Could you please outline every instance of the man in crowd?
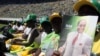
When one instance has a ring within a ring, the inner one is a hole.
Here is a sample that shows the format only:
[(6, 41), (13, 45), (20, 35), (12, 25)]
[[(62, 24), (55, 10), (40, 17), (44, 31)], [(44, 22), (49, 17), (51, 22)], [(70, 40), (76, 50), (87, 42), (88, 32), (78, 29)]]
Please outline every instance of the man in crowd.
[[(40, 23), (42, 28), (41, 31), (42, 29), (41, 37), (41, 45), (40, 46), (43, 44), (42, 42), (44, 42), (44, 40), (48, 34), (49, 35), (52, 31), (52, 27), (49, 21), (49, 17), (47, 16), (45, 16), (40, 19)], [(36, 51), (35, 55), (39, 55), (39, 53), (44, 52), (45, 52), (43, 48), (44, 47), (41, 47)]]
[(64, 55), (62, 56), (90, 56), (91, 49), (92, 43), (92, 38), (85, 33), (84, 32), (86, 25), (86, 20), (80, 20), (77, 25), (77, 31), (73, 32), (70, 32), (67, 36), (66, 42), (65, 42), (63, 46), (59, 48), (59, 51), (62, 53), (65, 49)]
[(61, 28), (62, 18), (60, 14), (58, 13), (54, 13), (50, 16), (49, 20), (50, 18), (50, 22), (52, 26), (52, 27), (54, 30), (54, 31), (48, 34), (42, 42), (40, 47), (42, 50), (40, 54), (36, 55), (34, 56), (38, 56), (38, 55), (41, 56), (45, 55), (46, 56), (51, 56), (55, 50), (56, 51), (58, 48), (58, 46), (60, 38)]

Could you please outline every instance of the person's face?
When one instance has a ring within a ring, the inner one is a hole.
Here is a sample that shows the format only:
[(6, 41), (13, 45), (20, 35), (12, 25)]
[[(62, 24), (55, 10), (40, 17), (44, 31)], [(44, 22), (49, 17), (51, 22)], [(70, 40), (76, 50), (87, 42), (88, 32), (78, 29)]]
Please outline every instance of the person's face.
[(46, 33), (48, 33), (52, 30), (52, 26), (51, 26), (50, 22), (43, 22), (41, 25), (43, 29)]
[(88, 5), (84, 5), (82, 6), (81, 6), (78, 12), (78, 15), (83, 16), (90, 15), (94, 15), (98, 16), (99, 14), (96, 9)]
[(29, 27), (35, 27), (35, 21), (29, 20), (31, 21), (28, 21), (26, 26)]
[(62, 19), (60, 18), (56, 18), (52, 20), (51, 23), (53, 28), (56, 33), (60, 33), (61, 31), (61, 27)]
[(77, 30), (79, 33), (83, 33), (84, 30), (86, 25), (86, 21), (80, 21), (78, 24)]

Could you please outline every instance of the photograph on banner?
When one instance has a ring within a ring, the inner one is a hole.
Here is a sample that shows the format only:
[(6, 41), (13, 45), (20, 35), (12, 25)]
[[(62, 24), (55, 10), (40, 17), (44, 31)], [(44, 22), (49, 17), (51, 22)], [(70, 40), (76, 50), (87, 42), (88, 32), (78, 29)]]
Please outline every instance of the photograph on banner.
[(62, 30), (60, 43), (59, 46), (60, 44), (59, 48), (59, 52), (64, 56), (82, 56), (87, 55), (85, 56), (90, 56), (92, 46), (95, 33), (97, 21), (98, 20), (98, 16), (70, 16), (64, 15), (62, 26)]

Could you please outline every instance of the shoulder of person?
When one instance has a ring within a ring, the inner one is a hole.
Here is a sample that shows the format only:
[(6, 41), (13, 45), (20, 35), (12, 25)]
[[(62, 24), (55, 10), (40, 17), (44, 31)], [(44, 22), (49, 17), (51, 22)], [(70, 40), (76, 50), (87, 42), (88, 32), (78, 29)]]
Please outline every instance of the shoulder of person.
[(87, 34), (86, 33), (82, 34), (85, 36), (83, 37), (89, 40), (93, 40), (93, 38)]
[(31, 30), (33, 34), (38, 34), (39, 35), (40, 34), (37, 28), (34, 28)]

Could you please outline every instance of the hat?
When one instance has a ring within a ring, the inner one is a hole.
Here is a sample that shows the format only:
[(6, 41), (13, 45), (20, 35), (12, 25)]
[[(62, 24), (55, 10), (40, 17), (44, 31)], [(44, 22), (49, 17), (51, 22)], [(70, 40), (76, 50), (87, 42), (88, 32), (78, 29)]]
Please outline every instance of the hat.
[(48, 16), (43, 16), (40, 20), (41, 25), (43, 22), (49, 22), (49, 20)]
[(36, 21), (36, 15), (34, 14), (28, 14), (26, 18), (25, 17), (24, 22), (28, 22), (30, 20)]
[(77, 11), (79, 10), (81, 6), (86, 5), (92, 6), (94, 8), (99, 12), (100, 12), (99, 10), (100, 8), (100, 2), (97, 1), (99, 0), (79, 0), (79, 1), (75, 3), (73, 7), (75, 11), (79, 12)]
[(56, 17), (62, 18), (60, 14), (56, 12), (52, 13), (54, 14), (51, 14), (49, 21), (50, 19), (50, 21)]

